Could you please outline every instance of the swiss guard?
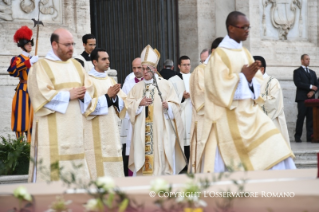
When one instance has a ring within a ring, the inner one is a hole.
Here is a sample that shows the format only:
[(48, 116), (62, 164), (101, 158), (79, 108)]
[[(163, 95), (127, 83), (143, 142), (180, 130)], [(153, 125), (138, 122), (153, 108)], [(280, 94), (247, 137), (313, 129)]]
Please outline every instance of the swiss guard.
[(22, 52), (20, 55), (16, 56), (11, 59), (10, 65), (7, 71), (13, 77), (18, 77), (20, 81), (15, 90), (16, 90), (12, 103), (11, 128), (16, 134), (16, 137), (19, 138), (25, 134), (29, 143), (31, 140), (31, 129), (32, 125), (33, 111), (30, 100), (27, 88), (28, 78), (28, 74), (31, 67), (34, 63), (38, 61), (38, 56), (31, 56), (30, 53), (34, 44), (32, 37), (33, 33), (31, 29), (26, 26), (23, 26), (15, 32), (13, 39), (16, 44), (17, 42), (17, 46), (21, 48)]

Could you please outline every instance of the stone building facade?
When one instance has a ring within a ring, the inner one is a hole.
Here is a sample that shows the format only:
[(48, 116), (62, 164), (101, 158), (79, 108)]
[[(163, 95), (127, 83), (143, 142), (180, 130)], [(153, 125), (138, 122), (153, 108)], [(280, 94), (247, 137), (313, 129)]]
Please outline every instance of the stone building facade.
[[(217, 37), (226, 35), (225, 21), (229, 12), (237, 10), (246, 14), (250, 20), (251, 24), (250, 37), (243, 45), (250, 50), (253, 55), (260, 55), (266, 58), (268, 74), (278, 78), (283, 88), (286, 117), (291, 140), (293, 136), (297, 112), (295, 99), (295, 87), (292, 80), (293, 70), (300, 66), (300, 55), (306, 53), (311, 57), (311, 68), (319, 74), (319, 0), (208, 0), (178, 0), (180, 55), (187, 55), (191, 58), (193, 70), (199, 63), (199, 54), (203, 48), (210, 48), (211, 42)], [(13, 43), (13, 34), (22, 25), (33, 27), (32, 18), (38, 18), (38, 0), (0, 0), (0, 41), (2, 46), (0, 54), (0, 96), (2, 100), (0, 104), (0, 135), (12, 134), (10, 129), (11, 113), (11, 103), (18, 80), (8, 76), (6, 71), (12, 56), (19, 54), (21, 50)], [(40, 18), (45, 25), (40, 27), (39, 42), (39, 56), (43, 58), (50, 48), (49, 38), (54, 29), (61, 27), (69, 29), (74, 36), (76, 44), (75, 55), (83, 50), (81, 39), (82, 35), (90, 32), (90, 2), (86, 0), (46, 0), (40, 13)], [(34, 36), (36, 31), (34, 27)]]

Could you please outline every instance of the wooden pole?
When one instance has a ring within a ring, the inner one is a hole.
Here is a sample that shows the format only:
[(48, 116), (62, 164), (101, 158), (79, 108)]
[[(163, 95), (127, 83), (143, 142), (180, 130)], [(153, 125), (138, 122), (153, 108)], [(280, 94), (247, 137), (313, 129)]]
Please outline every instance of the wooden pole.
[[(29, 110), (30, 110), (29, 115), (29, 124), (27, 134), (27, 142), (29, 142), (30, 144), (31, 140), (31, 133), (30, 135), (31, 127), (32, 127), (31, 124), (31, 120), (33, 120), (33, 111), (32, 104), (30, 101)], [(38, 45), (39, 29), (39, 24), (37, 24), (37, 30), (36, 41), (35, 52), (35, 56), (37, 56), (38, 49)]]
[(37, 24), (37, 29), (36, 42), (35, 52), (35, 56), (37, 56), (38, 48), (38, 43), (39, 29), (39, 24)]

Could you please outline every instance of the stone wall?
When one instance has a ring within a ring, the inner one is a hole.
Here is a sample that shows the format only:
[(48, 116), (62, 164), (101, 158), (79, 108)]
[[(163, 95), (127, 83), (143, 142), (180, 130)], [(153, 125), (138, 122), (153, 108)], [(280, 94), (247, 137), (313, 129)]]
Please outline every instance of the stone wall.
[[(19, 3), (23, 1), (11, 0), (0, 0), (0, 42), (2, 46), (0, 54), (0, 95), (1, 99), (0, 106), (0, 136), (6, 136), (9, 134), (13, 135), (10, 125), (11, 119), (11, 106), (15, 88), (18, 83), (18, 80), (7, 75), (7, 69), (10, 63), (12, 57), (21, 53), (21, 49), (17, 47), (13, 40), (13, 36), (16, 30), (22, 26), (25, 25), (33, 29), (34, 40), (36, 33), (36, 28), (33, 28), (33, 23), (32, 18), (37, 19), (38, 13), (38, 4), (39, 0), (35, 0), (34, 9), (31, 1), (25, 0), (24, 5)], [(39, 57), (44, 57), (51, 48), (50, 43), (50, 34), (56, 29), (62, 27), (70, 30), (74, 37), (74, 41), (77, 44), (74, 53), (75, 55), (83, 51), (83, 48), (81, 39), (84, 34), (90, 33), (90, 2), (86, 0), (49, 0), (47, 4), (41, 6), (40, 20), (43, 21), (44, 26), (40, 26), (39, 41), (39, 46), (38, 53)], [(35, 46), (32, 52), (34, 55)]]
[[(232, 11), (237, 10), (245, 13), (250, 20), (251, 28), (249, 38), (244, 42), (244, 46), (250, 50), (253, 55), (261, 55), (267, 60), (267, 73), (279, 79), (283, 89), (286, 118), (290, 137), (293, 140), (297, 112), (296, 103), (294, 102), (296, 89), (293, 80), (293, 70), (300, 66), (300, 56), (305, 53), (309, 54), (311, 61), (310, 67), (319, 75), (319, 14), (319, 2), (316, 0), (306, 0), (300, 1), (300, 8), (296, 4), (296, 17), (295, 22), (292, 26), (287, 35), (287, 40), (282, 40), (278, 29), (272, 24), (271, 5), (270, 1), (264, 6), (266, 0), (212, 0), (208, 1), (202, 0), (193, 1), (189, 0), (179, 0), (179, 12), (180, 20), (179, 25), (180, 35), (180, 50), (181, 54), (189, 55), (192, 61), (192, 70), (199, 64), (199, 54), (203, 48), (209, 48), (212, 42), (216, 37), (225, 36), (226, 32), (225, 23), (227, 15)], [(292, 0), (283, 0), (278, 2), (280, 15), (287, 13), (288, 20), (292, 20), (294, 15), (290, 8)], [(277, 22), (286, 20), (275, 13), (275, 18)], [(288, 10), (284, 6), (279, 2), (287, 2)], [(265, 20), (262, 19), (265, 10)], [(305, 140), (305, 130), (302, 139)], [(210, 12), (209, 16), (206, 15)]]

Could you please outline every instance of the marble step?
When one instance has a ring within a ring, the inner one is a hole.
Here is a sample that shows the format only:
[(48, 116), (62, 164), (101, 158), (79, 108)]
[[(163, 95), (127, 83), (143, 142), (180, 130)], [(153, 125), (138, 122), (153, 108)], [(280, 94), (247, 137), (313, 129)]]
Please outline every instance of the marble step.
[(299, 151), (294, 151), (295, 157), (295, 163), (297, 168), (300, 169), (313, 168), (317, 168), (317, 154), (319, 151), (319, 150), (297, 150)]
[(317, 155), (319, 152), (319, 150), (304, 150), (300, 151), (294, 151), (295, 157), (296, 157), (295, 160), (306, 161), (312, 160), (315, 161), (317, 160)]
[(10, 175), (6, 176), (0, 176), (0, 184), (12, 184), (23, 183), (27, 183), (28, 179), (28, 175)]
[(317, 160), (297, 160), (296, 159), (295, 164), (298, 170), (299, 169), (306, 169), (313, 168), (317, 168)]

